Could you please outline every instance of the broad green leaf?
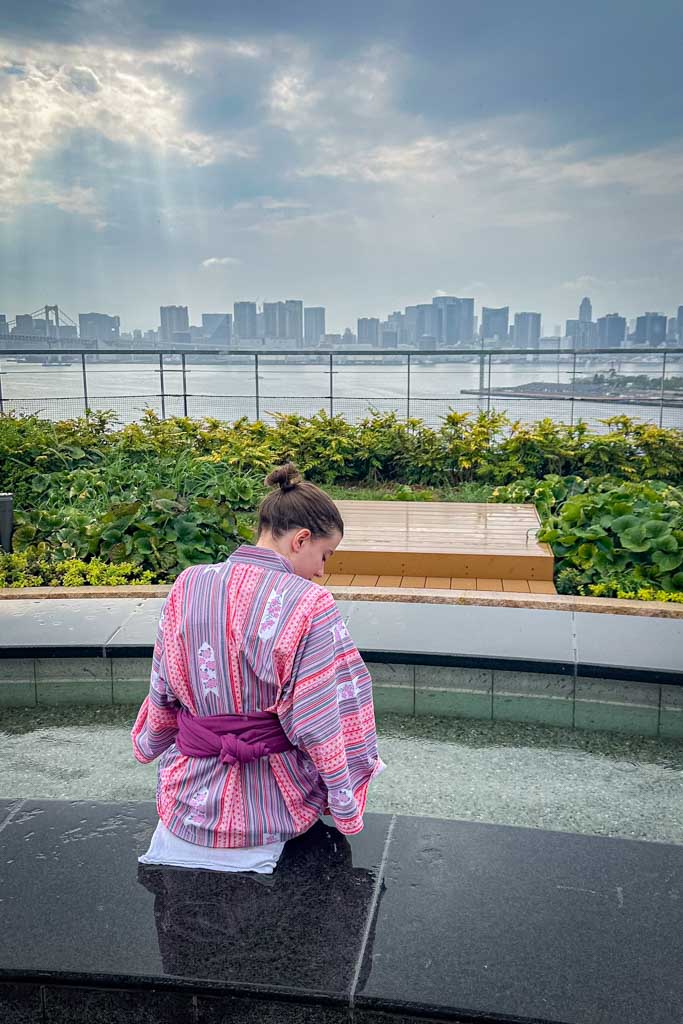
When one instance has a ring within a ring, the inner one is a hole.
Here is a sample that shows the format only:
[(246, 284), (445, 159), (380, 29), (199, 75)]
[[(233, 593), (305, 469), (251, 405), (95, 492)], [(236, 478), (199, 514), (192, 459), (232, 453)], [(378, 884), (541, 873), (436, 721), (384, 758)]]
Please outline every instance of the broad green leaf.
[(639, 526), (639, 521), (637, 517), (633, 515), (625, 515), (615, 518), (611, 522), (611, 527), (616, 533), (620, 534), (627, 530)]
[(642, 526), (636, 526), (625, 530), (620, 536), (620, 540), (623, 547), (631, 551), (642, 552), (649, 550), (652, 545), (651, 540), (646, 536)]
[(672, 553), (679, 550), (679, 545), (675, 537), (670, 533), (656, 538), (653, 542), (654, 546), (657, 550)]
[(670, 534), (670, 527), (664, 522), (657, 520), (650, 520), (645, 522), (644, 529), (646, 536), (653, 538), (658, 538), (662, 537), (666, 534)]
[(653, 556), (653, 561), (664, 571), (671, 571), (681, 565), (683, 561), (683, 552), (669, 553), (661, 551), (656, 551)]

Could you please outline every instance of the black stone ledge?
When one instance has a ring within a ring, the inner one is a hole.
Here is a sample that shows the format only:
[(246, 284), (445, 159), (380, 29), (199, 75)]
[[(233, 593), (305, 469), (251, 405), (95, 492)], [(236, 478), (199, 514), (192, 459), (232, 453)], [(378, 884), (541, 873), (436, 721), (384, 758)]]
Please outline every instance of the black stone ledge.
[(457, 821), (368, 814), (363, 833), (346, 838), (322, 822), (287, 845), (275, 874), (269, 878), (137, 865), (157, 820), (153, 803), (24, 802), (13, 804), (0, 829), (0, 1016), (3, 1024), (121, 1024), (125, 1021), (202, 1024), (404, 1024), (415, 1021), (451, 1021), (473, 1024), (674, 1024), (683, 1003), (683, 974), (671, 967), (683, 962), (683, 846)]
[[(445, 667), (481, 668), (490, 670), (563, 675), (629, 681), (658, 685), (662, 684), (683, 686), (683, 672), (641, 668), (630, 668), (619, 666), (530, 659), (513, 659), (468, 655), (400, 652), (380, 650), (360, 650), (361, 655), (367, 663), (387, 663)], [(99, 646), (70, 644), (42, 646), (31, 645), (0, 648), (0, 658), (9, 659), (59, 658), (152, 658), (153, 645), (109, 645)]]

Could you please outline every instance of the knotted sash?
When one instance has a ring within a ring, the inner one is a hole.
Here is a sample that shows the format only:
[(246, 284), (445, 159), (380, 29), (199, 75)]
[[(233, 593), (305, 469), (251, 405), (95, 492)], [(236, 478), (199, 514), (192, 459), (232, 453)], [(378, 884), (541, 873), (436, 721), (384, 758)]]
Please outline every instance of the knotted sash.
[(177, 734), (175, 740), (178, 750), (184, 755), (196, 757), (217, 757), (224, 763), (229, 765), (250, 763), (262, 757), (294, 749), (283, 730), (276, 713), (259, 711), (242, 714), (205, 716), (201, 717), (191, 715), (187, 710), (181, 709), (177, 715)]

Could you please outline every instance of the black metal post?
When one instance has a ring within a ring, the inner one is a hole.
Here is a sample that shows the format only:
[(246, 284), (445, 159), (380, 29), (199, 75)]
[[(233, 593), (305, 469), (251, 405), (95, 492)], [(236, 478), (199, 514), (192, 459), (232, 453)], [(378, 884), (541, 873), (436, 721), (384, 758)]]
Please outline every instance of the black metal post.
[(163, 357), (163, 353), (159, 353), (159, 360), (160, 384), (161, 412), (161, 417), (164, 421), (166, 417), (165, 391)]
[(186, 355), (183, 351), (181, 355), (182, 373), (183, 397), (183, 403), (184, 417), (188, 417), (187, 394), (186, 367)]
[(7, 553), (11, 553), (12, 547), (11, 543), (13, 528), (13, 493), (0, 493), (0, 547)]
[(407, 358), (407, 400), (406, 419), (410, 420), (411, 391), (411, 353), (408, 351)]
[(82, 374), (85, 414), (87, 417), (89, 410), (89, 403), (87, 387), (87, 381), (86, 360), (85, 353), (81, 353)]
[(487, 412), (491, 411), (490, 410), (491, 400), (491, 370), (492, 354), (490, 351), (488, 354), (488, 361), (487, 384)]
[(259, 379), (259, 360), (258, 353), (254, 353), (255, 386), (256, 421), (260, 420), (260, 402)]
[(572, 378), (571, 403), (570, 412), (570, 425), (574, 425), (575, 388), (576, 382), (576, 373), (577, 355), (576, 350), (574, 347), (573, 355)]
[(330, 351), (329, 358), (329, 414), (331, 418), (334, 414), (333, 389), (333, 353)]
[(2, 371), (0, 371), (0, 415), (4, 415), (4, 400), (2, 384)]
[[(659, 426), (663, 426), (664, 422), (664, 383), (667, 377), (667, 353), (665, 352), (661, 358), (661, 386), (659, 390)], [(0, 412), (2, 411), (2, 407), (0, 407)]]

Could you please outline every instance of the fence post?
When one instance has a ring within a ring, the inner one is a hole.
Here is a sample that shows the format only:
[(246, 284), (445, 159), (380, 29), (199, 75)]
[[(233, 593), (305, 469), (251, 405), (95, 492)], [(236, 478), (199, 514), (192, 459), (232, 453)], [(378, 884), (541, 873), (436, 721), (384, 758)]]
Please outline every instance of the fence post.
[(406, 419), (410, 420), (411, 404), (411, 353), (408, 351), (407, 358), (407, 400)]
[(12, 547), (11, 543), (13, 528), (13, 493), (0, 493), (0, 547), (7, 553), (11, 553)]
[(487, 412), (491, 411), (490, 410), (491, 398), (491, 370), (492, 354), (490, 351), (488, 354), (488, 362), (487, 385)]
[(164, 421), (166, 417), (165, 392), (164, 372), (163, 361), (163, 353), (159, 353), (160, 388), (161, 408), (161, 417)]
[(184, 416), (186, 419), (188, 415), (187, 394), (186, 367), (186, 354), (184, 351), (181, 355), (182, 375), (183, 397), (183, 404)]
[(577, 355), (575, 347), (573, 353), (572, 378), (570, 414), (570, 425), (573, 426), (574, 422), (575, 389), (576, 379), (576, 373)]
[(659, 426), (664, 426), (664, 385), (667, 375), (667, 354), (665, 351), (662, 357), (661, 355), (661, 386), (659, 389)]
[(87, 387), (87, 377), (85, 353), (81, 352), (82, 375), (85, 416), (87, 417), (89, 410), (89, 401)]
[(2, 384), (2, 377), (3, 375), (0, 369), (0, 415), (4, 415), (4, 400)]
[(329, 358), (329, 414), (331, 418), (334, 414), (334, 404), (333, 373), (334, 373), (333, 366), (333, 353), (330, 351)]
[(258, 353), (254, 353), (255, 386), (256, 421), (260, 421), (260, 402), (259, 379), (259, 360)]

